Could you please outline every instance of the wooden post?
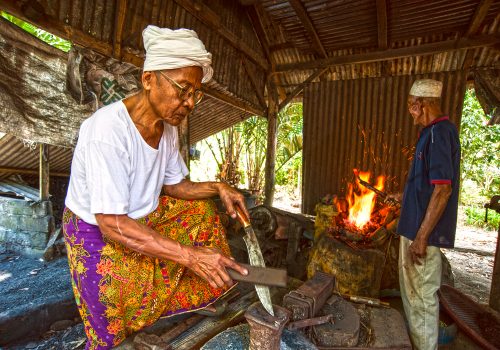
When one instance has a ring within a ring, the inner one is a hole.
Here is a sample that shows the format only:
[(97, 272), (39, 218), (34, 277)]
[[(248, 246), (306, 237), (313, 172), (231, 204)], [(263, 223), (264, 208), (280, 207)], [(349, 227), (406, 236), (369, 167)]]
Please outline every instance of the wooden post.
[(495, 256), (494, 265), (492, 276), (491, 288), (489, 302), (490, 307), (496, 311), (500, 312), (500, 227), (499, 227), (497, 239), (497, 243)]
[(43, 201), (49, 200), (49, 185), (50, 179), (49, 170), (50, 172), (49, 163), (49, 146), (46, 144), (40, 144), (39, 147), (39, 194), (40, 200)]
[(269, 80), (267, 84), (268, 90), (268, 103), (267, 116), (268, 124), (267, 147), (266, 157), (265, 176), (265, 196), (264, 205), (272, 206), (275, 188), (275, 165), (277, 141), (277, 119), (279, 104), (276, 86)]
[(190, 164), (189, 159), (190, 161), (189, 148), (190, 148), (189, 141), (189, 129), (188, 118), (185, 118), (178, 127), (179, 149), (180, 153), (186, 164), (189, 170)]

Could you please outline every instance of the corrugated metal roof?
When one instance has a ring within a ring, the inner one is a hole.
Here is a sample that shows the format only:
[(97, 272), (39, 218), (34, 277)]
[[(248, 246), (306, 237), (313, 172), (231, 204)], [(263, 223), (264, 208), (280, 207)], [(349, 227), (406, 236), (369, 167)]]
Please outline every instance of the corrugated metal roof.
[[(36, 174), (39, 168), (39, 149), (36, 144), (21, 140), (8, 134), (0, 139), (0, 179), (5, 179), (14, 174), (19, 173), (19, 171), (7, 171), (8, 168), (26, 170), (26, 174), (30, 171)], [(53, 174), (62, 175), (69, 174), (72, 157), (73, 149), (49, 145), (50, 172)]]
[(27, 200), (36, 202), (39, 201), (39, 191), (29, 186), (7, 180), (0, 180), (0, 193), (9, 194), (14, 194)]

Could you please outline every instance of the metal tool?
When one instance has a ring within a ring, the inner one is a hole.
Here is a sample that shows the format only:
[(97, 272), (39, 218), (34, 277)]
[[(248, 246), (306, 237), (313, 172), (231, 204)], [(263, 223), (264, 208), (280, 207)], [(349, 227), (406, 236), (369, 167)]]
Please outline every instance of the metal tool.
[(243, 266), (247, 269), (248, 273), (247, 275), (242, 275), (236, 271), (232, 269), (227, 269), (228, 274), (233, 280), (237, 281), (269, 286), (283, 287), (287, 287), (287, 280), (288, 278), (286, 269), (279, 269), (263, 267), (254, 266), (240, 263), (239, 265)]
[(395, 207), (400, 207), (402, 203), (394, 198), (389, 197), (388, 194), (380, 190), (373, 186), (369, 183), (361, 179), (359, 175), (359, 171), (356, 169), (354, 169), (354, 174), (359, 183), (370, 190), (376, 193), (382, 201), (390, 206)]
[[(237, 217), (243, 226), (245, 233), (244, 240), (248, 251), (250, 264), (254, 266), (265, 267), (265, 262), (256, 236), (249, 219), (242, 210), (242, 209), (236, 206)], [(255, 286), (257, 293), (258, 297), (266, 311), (274, 317), (274, 313), (269, 287), (261, 285), (256, 284)]]

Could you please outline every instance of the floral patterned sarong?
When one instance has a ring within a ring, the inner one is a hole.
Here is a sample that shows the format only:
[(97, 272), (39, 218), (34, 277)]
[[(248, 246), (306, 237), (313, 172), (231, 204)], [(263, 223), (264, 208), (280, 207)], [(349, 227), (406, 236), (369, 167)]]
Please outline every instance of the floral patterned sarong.
[[(104, 238), (96, 225), (87, 224), (66, 207), (63, 216), (63, 227), (74, 294), (88, 340), (85, 349), (109, 349), (123, 341), (128, 335), (153, 323), (161, 317), (175, 315), (203, 308), (217, 300), (227, 290), (213, 288), (204, 280), (182, 265), (166, 260), (149, 257), (131, 250), (120, 244)], [(186, 245), (213, 247), (219, 248), (226, 256), (230, 254), (223, 227), (213, 202), (208, 200), (198, 200), (188, 201), (162, 196), (158, 208), (146, 217), (138, 220), (161, 234)]]

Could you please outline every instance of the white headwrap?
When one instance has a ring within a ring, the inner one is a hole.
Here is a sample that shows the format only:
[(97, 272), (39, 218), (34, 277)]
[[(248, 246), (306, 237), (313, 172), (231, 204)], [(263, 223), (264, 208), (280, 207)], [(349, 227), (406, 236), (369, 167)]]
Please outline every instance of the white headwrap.
[(443, 82), (431, 79), (419, 79), (421, 80), (416, 80), (413, 84), (409, 93), (409, 95), (420, 97), (441, 97)]
[(211, 65), (211, 53), (207, 52), (204, 45), (197, 35), (195, 31), (187, 29), (172, 30), (167, 28), (162, 28), (152, 25), (148, 25), (143, 32), (143, 40), (146, 53), (146, 57), (144, 63), (144, 71), (153, 71), (167, 69), (174, 69), (192, 66), (200, 66), (203, 70), (203, 74), (202, 83), (208, 82), (212, 78), (213, 72)]

